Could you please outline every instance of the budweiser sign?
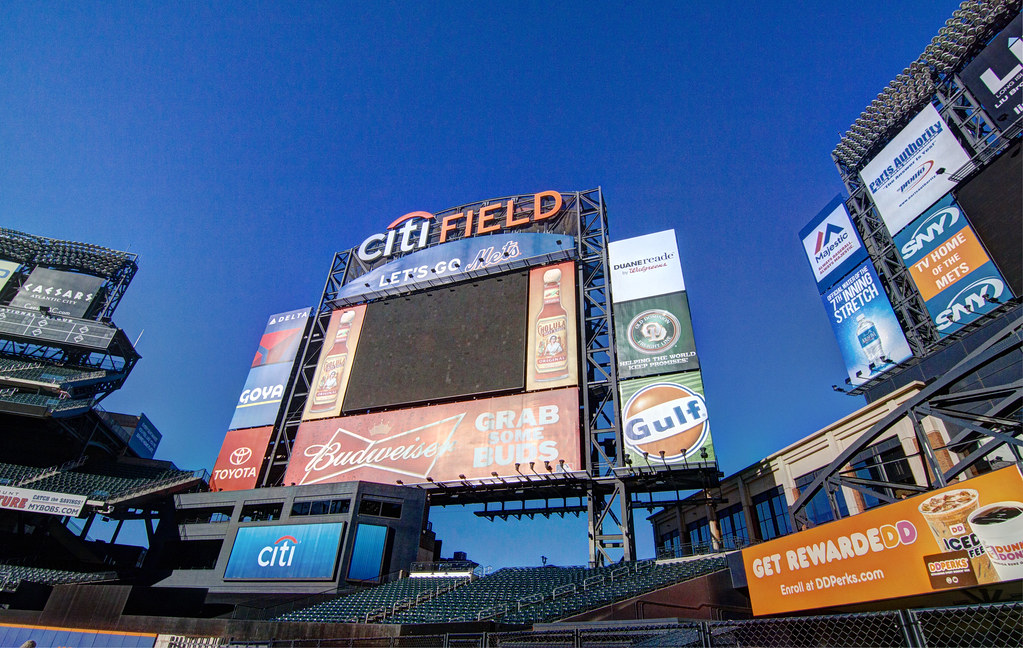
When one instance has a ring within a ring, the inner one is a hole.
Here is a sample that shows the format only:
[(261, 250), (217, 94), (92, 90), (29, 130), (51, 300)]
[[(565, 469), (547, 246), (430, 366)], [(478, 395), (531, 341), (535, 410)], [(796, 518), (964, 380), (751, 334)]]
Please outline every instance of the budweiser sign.
[(495, 471), (500, 475), (514, 475), (516, 462), (527, 474), (530, 461), (542, 466), (545, 460), (559, 469), (579, 470), (581, 458), (577, 389), (564, 389), (363, 415), (308, 421), (299, 428), (285, 479), (285, 484), (306, 484), (361, 480), (390, 483), (400, 479), (408, 483), (451, 480), (463, 475), (468, 479), (490, 478)]

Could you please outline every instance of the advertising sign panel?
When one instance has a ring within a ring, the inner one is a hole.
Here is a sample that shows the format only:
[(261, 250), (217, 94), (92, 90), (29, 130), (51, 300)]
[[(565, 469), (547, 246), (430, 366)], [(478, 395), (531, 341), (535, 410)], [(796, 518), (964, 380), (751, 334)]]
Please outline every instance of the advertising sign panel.
[(611, 288), (614, 302), (621, 302), (681, 291), (685, 289), (674, 229), (608, 243), (609, 263), (611, 267)]
[(547, 461), (555, 471), (580, 470), (581, 464), (578, 389), (560, 389), (417, 408), (303, 422), (298, 431), (284, 482), (297, 485), (359, 480), (393, 484), (398, 478), (407, 483), (453, 480), (464, 474), (467, 479), (491, 478), (493, 471), (502, 476), (516, 476), (516, 462), (524, 472), (530, 462), (535, 462), (538, 473)]
[(699, 368), (692, 328), (688, 299), (686, 292), (677, 292), (626, 302), (616, 302), (613, 306), (618, 368), (618, 375), (621, 379), (690, 370)]
[[(0, 646), (19, 646), (32, 645), (41, 648), (60, 648), (73, 646), (77, 648), (152, 648), (157, 644), (158, 634), (106, 631), (62, 627), (28, 626), (0, 623)], [(35, 643), (28, 644), (30, 640)]]
[(987, 46), (959, 75), (965, 85), (1000, 129), (1004, 131), (1023, 116), (1023, 39), (1023, 18), (1018, 13), (1014, 20), (994, 38)]
[(238, 529), (225, 572), (223, 580), (332, 580), (336, 574), (337, 561), (345, 526), (343, 522), (318, 524), (301, 524), (243, 527)]
[(856, 385), (863, 384), (911, 357), (912, 353), (895, 314), (872, 265), (868, 260), (821, 297), (829, 313), (833, 330), (845, 362), (850, 381)]
[(300, 343), (309, 317), (310, 309), (306, 308), (276, 314), (270, 317), (260, 341), (228, 429), (235, 429), (271, 425), (275, 422)]
[(51, 314), (80, 318), (85, 315), (97, 292), (104, 282), (103, 278), (76, 273), (37, 267), (32, 271), (11, 302), (11, 306), (38, 310), (42, 307), (49, 308)]
[(957, 184), (952, 178), (953, 173), (968, 162), (970, 158), (959, 143), (933, 105), (928, 105), (860, 171), (860, 175), (890, 233), (894, 235)]
[(272, 431), (272, 425), (266, 427), (227, 431), (210, 479), (210, 491), (220, 491), (244, 490), (256, 487), (257, 478)]
[(4, 509), (62, 516), (78, 517), (87, 499), (85, 496), (4, 486), (0, 486), (0, 508)]
[(1023, 479), (1017, 466), (1011, 466), (957, 484), (744, 549), (742, 554), (754, 615), (774, 614), (930, 593), (941, 590), (1019, 579), (1023, 574)]
[(498, 234), (477, 238), (462, 239), (412, 253), (378, 267), (347, 284), (338, 291), (338, 299), (354, 301), (373, 294), (403, 292), (440, 283), (448, 283), (484, 273), (496, 272), (512, 267), (518, 267), (563, 259), (575, 251), (575, 238), (567, 235), (527, 232)]
[(710, 430), (708, 411), (705, 400), (701, 372), (690, 371), (683, 373), (629, 380), (620, 383), (622, 405), (623, 437), (627, 455), (634, 466), (663, 466), (667, 464), (687, 464), (691, 462), (716, 462)]
[(527, 352), (526, 361), (526, 388), (530, 391), (578, 384), (578, 344), (575, 289), (575, 267), (572, 261), (560, 264), (532, 269), (529, 276)]
[(70, 343), (78, 346), (104, 350), (108, 348), (118, 330), (115, 326), (99, 322), (78, 320), (54, 315), (44, 315), (33, 306), (29, 309), (0, 306), (0, 332), (32, 340), (37, 343), (44, 342)]
[(993, 310), (1011, 296), (1004, 280), (988, 256), (959, 206), (949, 194), (894, 237), (895, 244), (919, 291), (937, 328), (942, 335), (948, 335), (974, 320)]
[(128, 443), (129, 448), (136, 452), (139, 457), (149, 459), (153, 458), (156, 450), (162, 438), (162, 435), (153, 423), (143, 413), (139, 419)]
[(0, 260), (0, 293), (5, 288), (9, 280), (17, 270), (20, 264), (16, 262), (4, 260)]
[(332, 313), (312, 383), (311, 391), (306, 403), (303, 420), (308, 420), (333, 417), (340, 413), (343, 403), (359, 338), (365, 315), (365, 304), (336, 310)]
[(816, 280), (821, 293), (861, 263), (867, 258), (867, 252), (853, 223), (841, 196), (837, 196), (800, 231), (799, 235)]

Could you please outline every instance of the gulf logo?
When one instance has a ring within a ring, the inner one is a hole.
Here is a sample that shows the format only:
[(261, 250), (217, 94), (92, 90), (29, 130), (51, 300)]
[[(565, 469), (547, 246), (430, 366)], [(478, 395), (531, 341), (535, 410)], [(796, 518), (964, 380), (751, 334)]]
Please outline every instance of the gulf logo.
[(658, 383), (642, 388), (628, 400), (623, 410), (625, 444), (639, 452), (645, 452), (655, 459), (660, 458), (663, 450), (665, 462), (679, 461), (693, 455), (704, 443), (709, 433), (709, 421), (704, 398), (699, 394), (685, 387), (672, 383)]

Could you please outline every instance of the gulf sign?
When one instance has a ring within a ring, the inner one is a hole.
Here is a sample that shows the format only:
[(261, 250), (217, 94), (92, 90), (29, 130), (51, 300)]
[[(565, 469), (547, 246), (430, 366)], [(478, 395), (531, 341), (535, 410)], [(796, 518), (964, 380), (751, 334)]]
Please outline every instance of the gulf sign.
[(948, 195), (914, 221), (894, 238), (899, 253), (922, 297), (935, 324), (942, 336), (948, 335), (996, 308), (1012, 296), (1008, 286), (987, 254), (958, 204)]
[(258, 475), (272, 431), (272, 426), (228, 431), (211, 475), (210, 486), (211, 491), (220, 491), (243, 490), (255, 488)]
[(1023, 507), (1023, 479), (1016, 465), (966, 481), (744, 549), (742, 558), (754, 614), (763, 615), (830, 607), (923, 594), (1008, 580), (1018, 577), (1013, 558), (998, 550), (1010, 542), (1023, 542), (1023, 515), (1010, 516)]
[(299, 485), (361, 480), (392, 484), (399, 479), (406, 483), (457, 480), (462, 474), (468, 479), (491, 478), (494, 471), (503, 476), (515, 476), (518, 470), (528, 475), (531, 462), (536, 471), (573, 471), (581, 469), (581, 452), (578, 389), (565, 388), (539, 392), (401, 410), (302, 422), (298, 432), (283, 483)]
[(224, 574), (224, 580), (332, 580), (336, 574), (337, 560), (345, 527), (344, 522), (319, 524), (239, 527)]
[(711, 437), (708, 410), (704, 396), (700, 371), (689, 372), (624, 381), (620, 385), (622, 401), (623, 440), (631, 463), (638, 466), (663, 466), (667, 464), (687, 464), (693, 462), (715, 462), (715, 456)]
[(801, 230), (799, 234), (805, 253), (815, 277), (819, 291), (823, 292), (867, 258), (866, 250), (854, 226), (841, 196), (836, 196), (827, 206), (818, 213), (810, 223)]

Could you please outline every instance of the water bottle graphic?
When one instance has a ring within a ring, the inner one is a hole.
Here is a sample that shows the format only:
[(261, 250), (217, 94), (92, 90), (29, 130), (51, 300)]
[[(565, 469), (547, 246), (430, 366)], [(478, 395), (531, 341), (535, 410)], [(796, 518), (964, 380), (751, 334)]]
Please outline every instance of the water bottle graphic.
[(885, 363), (883, 359), (884, 351), (880, 337), (877, 329), (873, 322), (866, 319), (864, 314), (860, 314), (856, 316), (857, 332), (857, 338), (869, 365), (872, 371), (875, 370)]

